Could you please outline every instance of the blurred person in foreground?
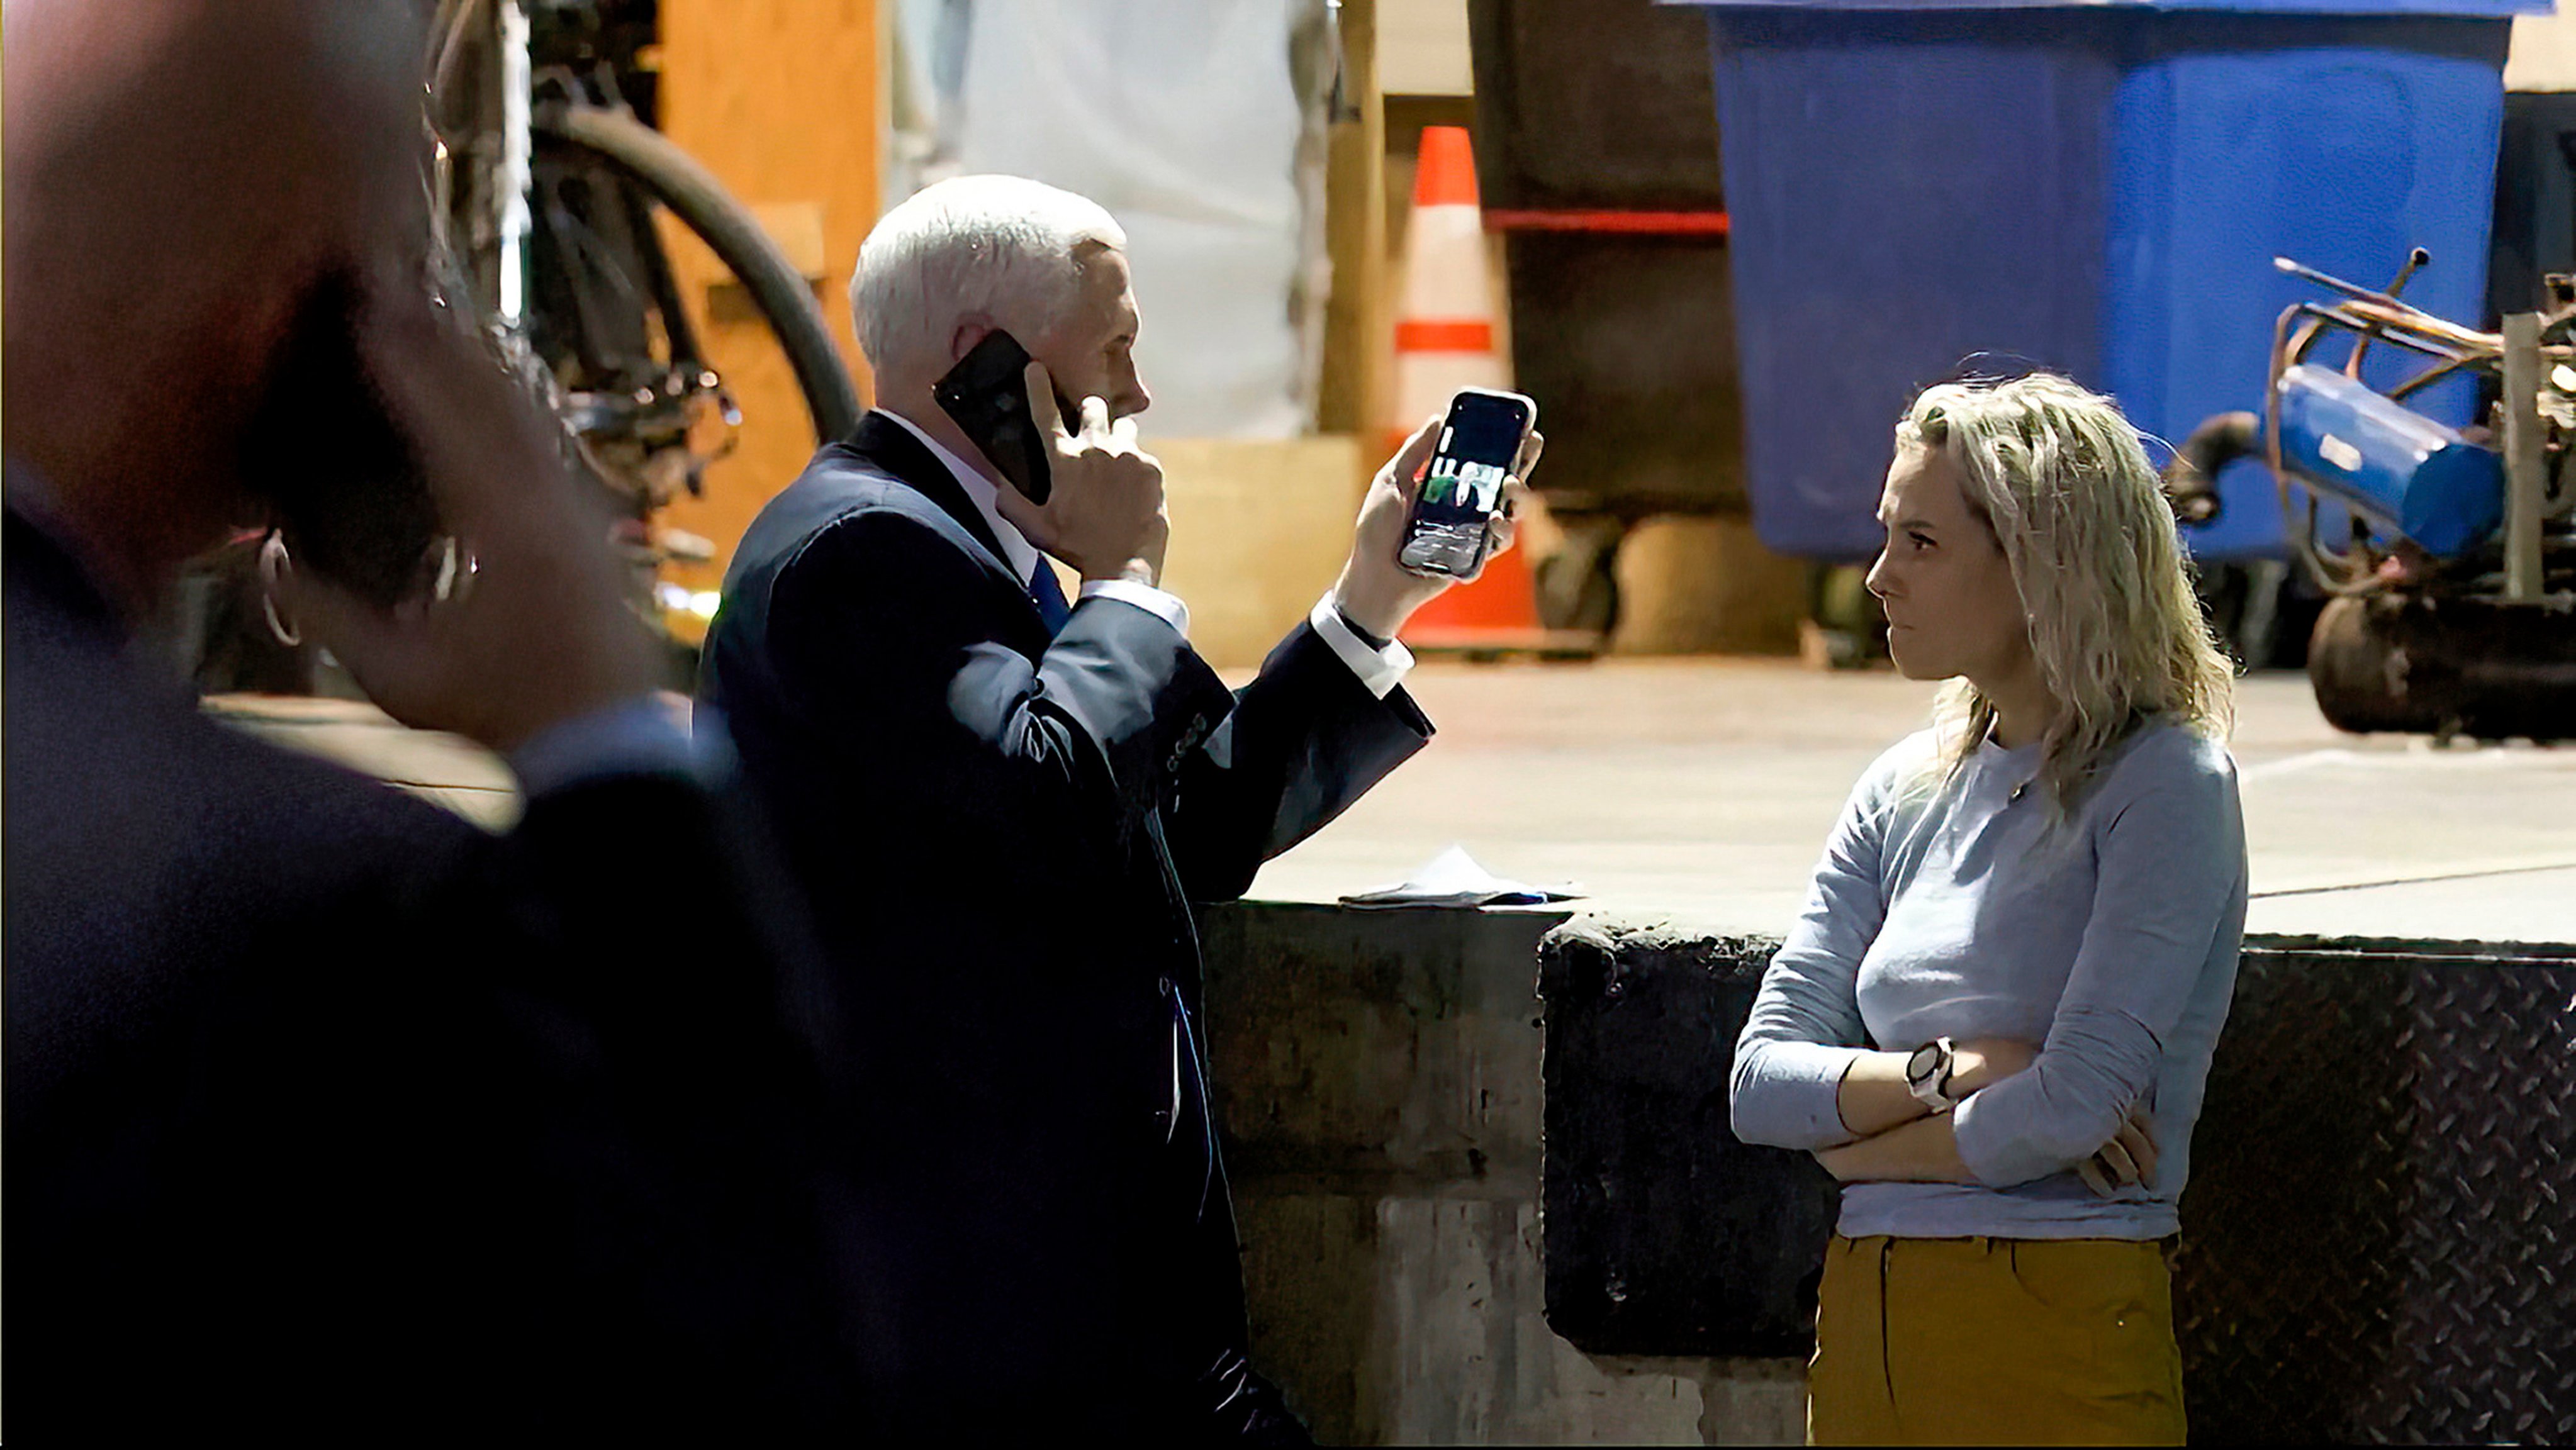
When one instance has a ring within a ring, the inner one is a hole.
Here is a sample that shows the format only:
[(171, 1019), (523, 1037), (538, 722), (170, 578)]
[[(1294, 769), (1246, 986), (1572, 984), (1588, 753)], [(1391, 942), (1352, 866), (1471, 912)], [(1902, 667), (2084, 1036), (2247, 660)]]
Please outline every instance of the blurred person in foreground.
[[(1426, 424), (1369, 488), (1341, 579), (1241, 691), (1229, 691), (1189, 646), (1185, 605), (1158, 586), (1168, 534), (1160, 466), (1134, 442), (1149, 396), (1131, 353), (1139, 325), (1121, 230), (1095, 203), (1016, 177), (963, 177), (930, 187), (890, 211), (863, 245), (851, 290), (879, 402), (855, 438), (829, 445), (754, 521), (735, 557), (708, 645), (701, 695), (732, 723), (746, 773), (775, 814), (848, 993), (873, 1027), (852, 1053), (868, 1076), (871, 1240), (892, 1247), (865, 1279), (880, 1347), (870, 1392), (900, 1431), (946, 1435), (1101, 1428), (1140, 1438), (1298, 1442), (1304, 1433), (1249, 1363), (1237, 1243), (1209, 1100), (1193, 902), (1239, 897), (1262, 862), (1315, 831), (1426, 742), (1432, 726), (1399, 685), (1411, 658), (1392, 636), (1446, 584), (1398, 568), (1398, 539), (1437, 427)], [(933, 400), (933, 385), (997, 327), (1032, 354), (1026, 391), (1051, 451), (1053, 495), (1032, 506)], [(1047, 558), (1082, 577), (1068, 602)]]
[[(567, 477), (559, 433), (476, 337), (439, 319), (425, 290), (419, 6), (351, 0), (9, 0), (6, 11), (6, 902), (9, 1399), (14, 1428), (84, 1437), (248, 1427), (267, 1435), (822, 1433), (851, 1423), (847, 1346), (823, 1248), (818, 980), (797, 974), (792, 903), (766, 894), (742, 860), (755, 838), (693, 777), (688, 734), (653, 698), (654, 656), (620, 599), (605, 528)], [(134, 641), (192, 555), (267, 512), (251, 419), (327, 426), (280, 391), (283, 355), (321, 307), (346, 320), (361, 373), (477, 567), (470, 590), (381, 609), (312, 576), (285, 580), (279, 599), (400, 720), (464, 734), (509, 757), (528, 796), (519, 826), (495, 837), (404, 793), (218, 727)]]
[(2046, 374), (1926, 389), (1902, 421), (1880, 509), (1888, 540), (1867, 581), (1886, 606), (1893, 659), (1909, 678), (1951, 680), (1934, 725), (1884, 754), (1856, 788), (1818, 866), (1808, 904), (1767, 972), (1739, 1044), (1731, 1088), (1734, 1129), (1745, 1141), (1811, 1150), (1846, 1188), (1823, 1279), (1808, 1399), (1814, 1444), (2180, 1443), (2186, 1431), (2166, 1260), (2208, 1069), (2230, 1000), (2247, 898), (2247, 861), (2235, 770), (2223, 740), (2231, 714), (2230, 670), (2204, 631), (2171, 516), (2135, 431), (2108, 400)]

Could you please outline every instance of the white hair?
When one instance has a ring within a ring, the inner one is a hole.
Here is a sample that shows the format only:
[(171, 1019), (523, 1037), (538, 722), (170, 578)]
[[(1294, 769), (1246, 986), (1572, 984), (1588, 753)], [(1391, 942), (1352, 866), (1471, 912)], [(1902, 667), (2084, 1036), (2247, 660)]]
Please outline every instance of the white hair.
[(850, 284), (850, 302), (861, 350), (876, 373), (915, 371), (933, 376), (945, 371), (950, 342), (960, 321), (978, 314), (1032, 344), (1073, 305), (1084, 252), (1093, 246), (1124, 250), (1127, 236), (1106, 210), (1084, 197), (1035, 181), (1004, 174), (949, 178), (923, 189), (888, 211), (864, 241)]

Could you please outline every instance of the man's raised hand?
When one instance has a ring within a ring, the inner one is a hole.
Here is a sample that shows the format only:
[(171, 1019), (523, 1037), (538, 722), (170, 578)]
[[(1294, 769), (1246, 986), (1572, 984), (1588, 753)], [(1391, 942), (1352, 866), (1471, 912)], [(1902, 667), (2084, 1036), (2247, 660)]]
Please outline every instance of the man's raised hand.
[[(1377, 474), (1363, 503), (1355, 528), (1352, 549), (1332, 597), (1359, 627), (1381, 638), (1393, 638), (1417, 609), (1459, 580), (1414, 574), (1399, 563), (1405, 528), (1444, 421), (1436, 416), (1427, 420)], [(1523, 441), (1488, 528), (1487, 562), (1512, 547), (1516, 536), (1515, 509), (1528, 492), (1526, 481), (1543, 451), (1544, 437), (1533, 430)]]
[(443, 598), (415, 597), (386, 610), (306, 570), (279, 581), (280, 599), (347, 668), (378, 706), (406, 724), (461, 734), (504, 752), (551, 726), (649, 693), (659, 682), (655, 649), (644, 624), (625, 603), (620, 569), (608, 546), (608, 520), (565, 468), (560, 429), (478, 343), (399, 291), (380, 295), (361, 321), (359, 347), (368, 378), (418, 459), (443, 524), (474, 572)]
[(1079, 433), (1068, 432), (1055, 399), (1055, 389), (1042, 364), (1031, 362), (1024, 375), (1032, 417), (1050, 446), (1051, 489), (1045, 505), (1034, 504), (1007, 483), (997, 493), (997, 511), (1039, 549), (1073, 567), (1085, 581), (1128, 580), (1152, 587), (1159, 582), (1170, 532), (1160, 462), (1138, 448), (1132, 419), (1111, 420), (1107, 402), (1096, 396), (1082, 400)]

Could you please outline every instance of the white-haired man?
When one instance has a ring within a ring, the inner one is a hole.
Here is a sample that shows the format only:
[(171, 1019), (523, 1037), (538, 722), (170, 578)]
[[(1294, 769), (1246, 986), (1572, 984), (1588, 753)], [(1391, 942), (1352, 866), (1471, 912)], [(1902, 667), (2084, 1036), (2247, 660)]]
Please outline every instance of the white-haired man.
[[(1159, 464), (1135, 447), (1133, 418), (1150, 400), (1131, 357), (1138, 321), (1119, 227), (1090, 201), (1015, 177), (965, 177), (929, 188), (892, 210), (864, 244), (851, 291), (879, 402), (855, 438), (830, 443), (752, 525), (735, 557), (708, 647), (701, 695), (728, 719), (749, 781), (772, 807), (844, 976), (854, 1064), (874, 1124), (853, 1151), (869, 1171), (848, 1288), (859, 1307), (874, 1403), (890, 1430), (946, 1436), (1100, 1428), (1148, 1439), (1303, 1440), (1303, 1431), (1248, 1364), (1237, 1249), (1206, 1088), (1192, 901), (1239, 896), (1261, 863), (1322, 825), (1426, 741), (1432, 727), (1397, 684), (1411, 661), (1392, 636), (1441, 585), (1398, 568), (1397, 539), (1433, 430), (1427, 425), (1372, 485), (1342, 579), (1240, 693), (1227, 691), (1187, 644), (1185, 607), (1158, 586), (1168, 529)], [(1049, 502), (1030, 504), (933, 401), (933, 385), (997, 327), (1030, 352), (1029, 399), (1052, 448)], [(1079, 602), (1067, 603), (1042, 554), (1080, 572)], [(1061, 426), (1055, 393), (1079, 400), (1078, 433)]]

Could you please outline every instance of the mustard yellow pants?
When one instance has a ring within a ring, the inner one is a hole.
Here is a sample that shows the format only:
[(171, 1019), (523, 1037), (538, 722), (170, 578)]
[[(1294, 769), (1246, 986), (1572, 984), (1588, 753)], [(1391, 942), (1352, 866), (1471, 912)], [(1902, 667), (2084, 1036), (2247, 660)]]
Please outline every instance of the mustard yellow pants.
[(2168, 1274), (2159, 1243), (2100, 1239), (2065, 1240), (1837, 1238), (1829, 1245), (1819, 1303), (1817, 1347), (1809, 1372), (1808, 1439), (1813, 1445), (2049, 1444), (2182, 1444), (2185, 1423)]

